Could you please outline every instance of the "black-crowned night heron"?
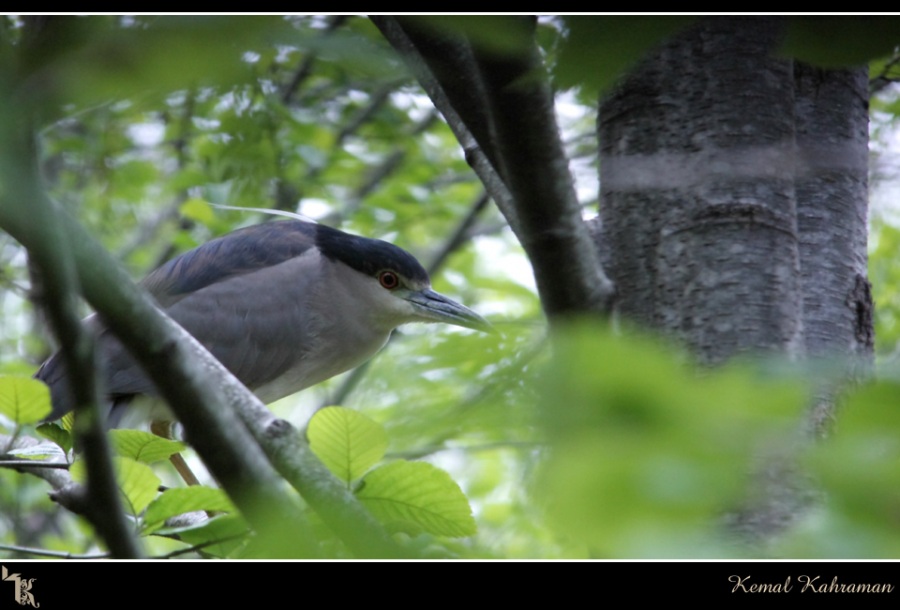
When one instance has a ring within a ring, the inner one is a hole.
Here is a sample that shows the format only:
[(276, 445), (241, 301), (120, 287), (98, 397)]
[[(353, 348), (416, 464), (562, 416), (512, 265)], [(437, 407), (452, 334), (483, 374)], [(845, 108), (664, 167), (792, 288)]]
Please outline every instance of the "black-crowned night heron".
[[(412, 254), (384, 241), (352, 235), (323, 225), (293, 220), (267, 223), (242, 229), (211, 241), (172, 260), (148, 275), (142, 283), (166, 313), (200, 341), (215, 357), (264, 402), (272, 402), (364, 363), (384, 345), (395, 327), (411, 322), (443, 322), (475, 329), (487, 330), (490, 326), (480, 315), (431, 289), (428, 274)], [(117, 425), (124, 408), (135, 395), (156, 395), (155, 386), (112, 334), (99, 329), (99, 342), (107, 389), (112, 400), (111, 425)], [(35, 376), (50, 385), (53, 409), (50, 419), (59, 418), (73, 408), (65, 367), (56, 355), (43, 365)]]

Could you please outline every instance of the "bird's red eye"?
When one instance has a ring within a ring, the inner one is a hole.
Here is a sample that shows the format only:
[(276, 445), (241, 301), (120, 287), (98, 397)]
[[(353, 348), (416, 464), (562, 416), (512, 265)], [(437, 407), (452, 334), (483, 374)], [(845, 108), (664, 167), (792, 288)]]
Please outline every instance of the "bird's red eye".
[(400, 281), (398, 275), (392, 271), (383, 271), (378, 274), (378, 279), (382, 287), (389, 290), (392, 290), (396, 288), (400, 285)]

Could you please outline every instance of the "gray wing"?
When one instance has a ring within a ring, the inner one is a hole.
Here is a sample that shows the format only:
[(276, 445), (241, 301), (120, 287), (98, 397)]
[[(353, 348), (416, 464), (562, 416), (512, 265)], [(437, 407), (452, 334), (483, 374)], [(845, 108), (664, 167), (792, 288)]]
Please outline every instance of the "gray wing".
[[(302, 313), (316, 283), (318, 253), (314, 248), (316, 225), (295, 221), (262, 224), (246, 228), (212, 241), (169, 262), (147, 276), (143, 283), (166, 312), (204, 345), (247, 386), (253, 389), (298, 368), (317, 330), (315, 319), (305, 319)], [(156, 389), (127, 351), (95, 317), (91, 316), (86, 322), (97, 333), (107, 390), (114, 400), (136, 394), (157, 394)], [(59, 418), (72, 408), (65, 367), (57, 354), (47, 361), (35, 376), (50, 385), (54, 409), (49, 419)], [(290, 380), (282, 395), (302, 389), (304, 381), (299, 374), (295, 380)], [(281, 397), (265, 396), (264, 401)]]
[(169, 261), (149, 274), (141, 283), (157, 300), (161, 307), (165, 308), (184, 297), (210, 286), (244, 274), (252, 273), (272, 267), (302, 255), (315, 246), (318, 225), (300, 221), (281, 221), (246, 227), (206, 243)]
[[(216, 358), (250, 389), (254, 390), (298, 368), (307, 355), (320, 331), (323, 320), (308, 316), (308, 304), (319, 282), (318, 252), (310, 252), (277, 265), (218, 282), (188, 295), (166, 308), (166, 312), (207, 348)], [(260, 396), (267, 402), (307, 387), (304, 379), (298, 377), (289, 384), (280, 396)]]

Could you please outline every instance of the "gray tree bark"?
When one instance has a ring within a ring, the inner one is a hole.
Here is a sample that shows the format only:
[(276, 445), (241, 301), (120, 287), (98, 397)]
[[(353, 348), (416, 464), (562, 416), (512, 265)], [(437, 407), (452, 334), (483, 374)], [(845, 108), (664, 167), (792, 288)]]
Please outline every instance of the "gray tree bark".
[(871, 303), (866, 276), (866, 209), (867, 101), (865, 69), (821, 71), (774, 55), (779, 39), (781, 21), (776, 18), (719, 18), (708, 19), (664, 45), (630, 74), (601, 104), (601, 217), (609, 272), (618, 287), (618, 309), (623, 315), (682, 338), (705, 363), (719, 363), (743, 351), (771, 351), (792, 355), (872, 357)]
[[(720, 364), (741, 353), (774, 353), (794, 359), (810, 356), (841, 362), (840, 382), (858, 377), (873, 358), (872, 303), (866, 272), (867, 154), (867, 70), (818, 70), (776, 55), (783, 23), (779, 18), (709, 17), (664, 44), (623, 79), (600, 105), (601, 240), (607, 271), (618, 289), (617, 310), (625, 317), (681, 339), (703, 364)], [(806, 500), (789, 463), (764, 465), (759, 481), (766, 498), (738, 517), (739, 528), (755, 537), (779, 530)], [(813, 399), (807, 428), (822, 435), (833, 415), (836, 384), (828, 383)]]
[(621, 313), (680, 338), (706, 363), (719, 363), (745, 349), (795, 354), (802, 346), (802, 302), (792, 162), (794, 143), (792, 62), (770, 57), (779, 32), (773, 19), (711, 19), (666, 44), (632, 73), (600, 107), (602, 218), (611, 253), (609, 272), (618, 289)]
[[(867, 273), (867, 171), (868, 149), (868, 84), (866, 70), (820, 70), (798, 63), (794, 65), (796, 138), (798, 169), (795, 181), (803, 298), (804, 344), (807, 356), (827, 360), (839, 359), (844, 379), (852, 380), (865, 376), (872, 362), (874, 343), (872, 316), (873, 304)], [(809, 422), (812, 431), (819, 436), (826, 434), (834, 415), (833, 384), (826, 383), (812, 407)]]

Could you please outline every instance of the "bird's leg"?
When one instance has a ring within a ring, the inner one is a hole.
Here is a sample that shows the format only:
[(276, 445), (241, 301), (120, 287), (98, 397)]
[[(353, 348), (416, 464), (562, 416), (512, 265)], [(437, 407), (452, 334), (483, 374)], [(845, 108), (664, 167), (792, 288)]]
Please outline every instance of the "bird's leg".
[[(183, 480), (189, 486), (197, 486), (201, 485), (200, 481), (194, 474), (180, 453), (176, 453), (171, 455), (169, 459), (172, 464)], [(172, 421), (158, 420), (153, 419), (150, 423), (150, 429), (152, 433), (162, 438), (170, 440), (175, 440), (172, 432), (174, 424)], [(203, 511), (209, 520), (221, 513), (206, 510), (208, 511)]]
[[(200, 482), (189, 467), (180, 453), (176, 453), (170, 456), (170, 461), (185, 483), (191, 486), (200, 485)], [(150, 429), (152, 433), (166, 439), (173, 440), (172, 427), (174, 422), (158, 420), (153, 420), (150, 424)]]

